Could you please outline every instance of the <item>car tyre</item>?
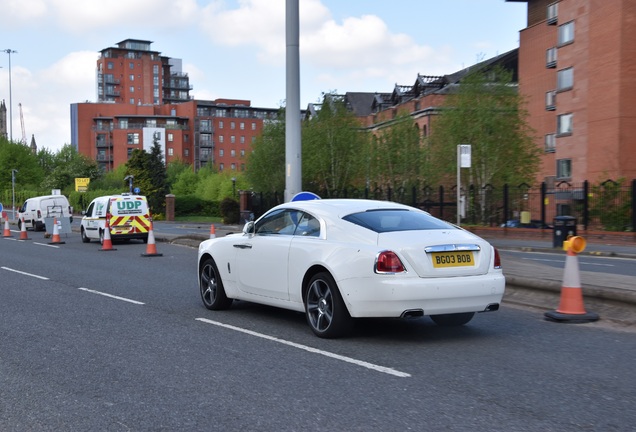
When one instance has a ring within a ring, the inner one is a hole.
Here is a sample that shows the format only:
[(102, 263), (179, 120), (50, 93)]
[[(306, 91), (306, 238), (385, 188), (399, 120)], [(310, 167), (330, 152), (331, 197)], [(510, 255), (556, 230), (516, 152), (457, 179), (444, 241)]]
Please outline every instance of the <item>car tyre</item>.
[(88, 238), (83, 227), (82, 226), (80, 230), (81, 232), (81, 239), (83, 243), (88, 243), (92, 240), (89, 238)]
[(205, 307), (210, 310), (221, 310), (228, 309), (231, 305), (233, 300), (226, 295), (218, 269), (215, 262), (212, 258), (207, 258), (200, 267), (199, 285), (201, 298)]
[(99, 233), (99, 241), (102, 246), (104, 242), (104, 230), (100, 230)]
[(475, 313), (473, 312), (466, 313), (447, 314), (433, 315), (429, 316), (437, 325), (442, 326), (461, 326), (466, 324), (474, 317)]
[(322, 272), (313, 276), (307, 285), (304, 297), (306, 316), (307, 321), (314, 334), (322, 338), (336, 338), (346, 335), (351, 329), (353, 321), (346, 307), (335, 282), (332, 276), (326, 272)]

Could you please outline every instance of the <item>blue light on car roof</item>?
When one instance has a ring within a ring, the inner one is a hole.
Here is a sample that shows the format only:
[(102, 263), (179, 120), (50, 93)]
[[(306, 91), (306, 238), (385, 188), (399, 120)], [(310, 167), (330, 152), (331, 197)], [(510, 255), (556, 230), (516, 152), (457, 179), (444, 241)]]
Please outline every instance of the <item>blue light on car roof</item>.
[(314, 200), (321, 199), (319, 196), (314, 193), (303, 191), (305, 192), (300, 192), (293, 196), (291, 200), (291, 202)]

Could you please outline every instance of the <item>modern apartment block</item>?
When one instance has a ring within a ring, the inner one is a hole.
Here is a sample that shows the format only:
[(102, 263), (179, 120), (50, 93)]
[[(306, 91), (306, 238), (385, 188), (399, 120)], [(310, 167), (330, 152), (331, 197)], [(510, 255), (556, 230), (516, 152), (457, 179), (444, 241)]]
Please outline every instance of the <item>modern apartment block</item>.
[(277, 119), (278, 108), (252, 108), (250, 100), (218, 99), (212, 101), (194, 100), (189, 93), (191, 89), (187, 75), (181, 72), (180, 60), (162, 56), (159, 52), (150, 50), (151, 41), (128, 39), (119, 43), (116, 48), (103, 49), (97, 63), (97, 102), (71, 103), (71, 144), (81, 153), (97, 161), (100, 167), (108, 171), (128, 161), (134, 149), (150, 149), (156, 140), (161, 146), (167, 163), (178, 160), (191, 164), (195, 170), (212, 163), (218, 170), (245, 170), (246, 155), (251, 151), (253, 142), (261, 132), (264, 122)]
[(507, 0), (527, 3), (527, 27), (520, 31), (519, 62), (519, 91), (527, 98), (531, 124), (538, 134), (537, 145), (544, 149), (543, 165), (538, 181), (545, 181), (548, 185), (564, 181), (576, 183), (586, 180), (593, 182), (609, 179), (636, 178), (636, 65), (636, 2), (629, 0), (596, 1), (584, 0)]
[(126, 39), (113, 47), (102, 49), (97, 64), (97, 102), (105, 102), (124, 103), (132, 105), (158, 105), (168, 103), (176, 103), (190, 100), (189, 92), (192, 88), (189, 82), (189, 77), (181, 71), (181, 60), (163, 56), (158, 52), (150, 49), (152, 42), (148, 41), (132, 39)]
[(71, 143), (83, 154), (98, 162), (101, 168), (108, 171), (128, 161), (134, 149), (150, 149), (156, 140), (164, 151), (166, 163), (178, 160), (191, 164), (196, 170), (207, 164), (212, 164), (219, 170), (244, 171), (246, 158), (256, 138), (261, 132), (265, 122), (276, 119), (278, 109), (252, 107), (250, 101), (242, 100), (218, 99), (213, 101), (193, 100), (181, 103), (156, 105), (139, 105), (104, 103), (76, 103), (71, 105)]

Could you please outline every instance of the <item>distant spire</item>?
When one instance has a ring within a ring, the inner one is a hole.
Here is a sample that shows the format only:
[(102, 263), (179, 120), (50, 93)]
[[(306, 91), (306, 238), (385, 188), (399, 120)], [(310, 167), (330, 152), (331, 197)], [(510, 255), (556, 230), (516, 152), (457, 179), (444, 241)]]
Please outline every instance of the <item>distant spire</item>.
[(30, 147), (33, 154), (36, 155), (37, 153), (37, 145), (33, 134), (32, 133), (32, 138)]

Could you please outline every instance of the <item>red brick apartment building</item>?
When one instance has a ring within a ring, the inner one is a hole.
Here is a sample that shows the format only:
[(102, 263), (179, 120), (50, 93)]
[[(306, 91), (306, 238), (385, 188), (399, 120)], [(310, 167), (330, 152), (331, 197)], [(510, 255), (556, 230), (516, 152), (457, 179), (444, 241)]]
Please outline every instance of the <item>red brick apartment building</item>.
[(180, 60), (162, 56), (159, 52), (150, 50), (151, 42), (129, 39), (118, 43), (117, 47), (102, 50), (97, 63), (97, 103), (88, 102), (71, 104), (71, 143), (81, 153), (97, 161), (100, 167), (108, 172), (128, 160), (134, 149), (150, 149), (156, 139), (163, 149), (166, 162), (180, 160), (192, 165), (195, 170), (207, 164), (213, 164), (219, 170), (244, 170), (246, 157), (265, 122), (276, 119), (278, 108), (253, 108), (249, 100), (220, 99), (209, 101), (192, 99), (189, 94), (191, 88), (187, 74), (183, 74), (180, 69)]
[(636, 177), (636, 42), (636, 1), (629, 0), (523, 0), (527, 5), (527, 28), (520, 30), (519, 64), (519, 91), (527, 97), (531, 124), (539, 136), (538, 145), (543, 147), (545, 154), (539, 180), (580, 182), (584, 180), (594, 181), (624, 177), (630, 180)]
[(446, 93), (459, 84), (463, 76), (473, 70), (499, 64), (514, 72), (513, 80), (518, 81), (519, 91), (526, 98), (530, 124), (536, 133), (536, 145), (543, 149), (542, 167), (536, 178), (538, 183), (545, 182), (549, 190), (561, 182), (579, 184), (585, 180), (592, 182), (623, 178), (630, 180), (636, 178), (636, 24), (636, 0), (505, 0), (527, 3), (527, 27), (520, 30), (520, 44), (519, 48), (453, 74), (433, 77), (418, 75), (413, 86), (396, 85), (392, 93), (346, 93), (345, 100), (348, 105), (362, 120), (367, 129), (373, 131), (389, 126), (393, 118), (402, 110), (407, 111), (415, 121), (424, 143), (431, 132), (435, 117)]

